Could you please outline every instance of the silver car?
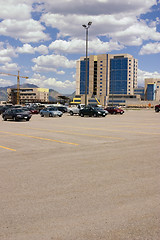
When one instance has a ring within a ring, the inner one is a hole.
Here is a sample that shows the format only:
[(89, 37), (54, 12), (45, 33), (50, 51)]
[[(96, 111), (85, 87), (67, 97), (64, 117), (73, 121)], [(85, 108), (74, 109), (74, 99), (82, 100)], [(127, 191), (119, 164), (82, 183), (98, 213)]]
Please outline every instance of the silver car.
[(55, 107), (47, 107), (49, 108), (45, 108), (40, 111), (40, 113), (41, 117), (45, 117), (43, 116), (48, 117), (54, 117), (59, 116), (60, 117), (64, 114)]

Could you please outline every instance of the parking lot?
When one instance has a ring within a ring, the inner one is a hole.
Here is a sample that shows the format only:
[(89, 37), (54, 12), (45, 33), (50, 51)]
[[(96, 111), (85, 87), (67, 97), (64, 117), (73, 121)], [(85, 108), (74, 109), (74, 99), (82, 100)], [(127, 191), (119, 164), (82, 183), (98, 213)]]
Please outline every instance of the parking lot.
[(153, 108), (144, 110), (126, 110), (123, 115), (108, 115), (104, 118), (72, 116), (66, 113), (60, 118), (56, 117), (52, 118), (48, 117), (43, 118), (34, 114), (29, 122), (3, 121), (0, 115), (0, 216), (0, 239), (5, 240), (109, 240), (160, 240), (160, 128), (160, 113), (155, 113)]

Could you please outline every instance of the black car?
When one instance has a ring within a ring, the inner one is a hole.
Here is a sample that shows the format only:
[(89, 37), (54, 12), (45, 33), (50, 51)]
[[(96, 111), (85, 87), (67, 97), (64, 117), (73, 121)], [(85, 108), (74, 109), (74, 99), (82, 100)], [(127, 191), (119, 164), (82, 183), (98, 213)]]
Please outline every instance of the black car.
[(22, 120), (24, 120), (29, 121), (32, 115), (28, 112), (24, 111), (21, 109), (16, 108), (13, 108), (6, 110), (2, 115), (3, 120), (5, 121), (9, 119), (11, 119), (15, 121)]
[(64, 113), (67, 112), (67, 107), (63, 106), (56, 106), (56, 108), (60, 111)]
[(96, 117), (100, 116), (105, 117), (106, 115), (106, 113), (103, 109), (97, 108), (91, 106), (87, 106), (85, 107), (79, 111), (79, 115), (82, 117), (84, 117), (86, 115), (91, 117), (92, 116)]
[(9, 105), (1, 105), (0, 108), (0, 114), (1, 114), (7, 110), (8, 109), (12, 107)]

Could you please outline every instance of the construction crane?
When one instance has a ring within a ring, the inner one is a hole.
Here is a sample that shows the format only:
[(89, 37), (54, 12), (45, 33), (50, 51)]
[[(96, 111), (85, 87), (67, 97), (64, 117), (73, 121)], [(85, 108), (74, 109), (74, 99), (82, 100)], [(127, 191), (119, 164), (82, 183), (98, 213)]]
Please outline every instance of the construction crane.
[(18, 75), (7, 73), (0, 72), (0, 74), (2, 74), (12, 76), (16, 76), (17, 78), (17, 104), (20, 104), (20, 78), (24, 78), (27, 79), (30, 77), (20, 76), (19, 73), (21, 71), (18, 71)]

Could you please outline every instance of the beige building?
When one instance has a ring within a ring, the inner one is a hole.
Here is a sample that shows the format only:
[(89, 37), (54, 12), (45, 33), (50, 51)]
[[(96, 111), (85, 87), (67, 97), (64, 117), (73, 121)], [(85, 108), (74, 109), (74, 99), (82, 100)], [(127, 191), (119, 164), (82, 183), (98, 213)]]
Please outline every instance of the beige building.
[[(88, 57), (87, 92), (88, 99), (94, 96), (99, 100), (102, 105), (105, 105), (107, 101), (113, 101), (113, 97), (118, 95), (119, 100), (114, 100), (116, 105), (118, 102), (122, 105), (124, 103), (124, 99), (121, 98), (125, 96), (131, 97), (130, 96), (134, 95), (134, 88), (137, 88), (137, 78), (138, 60), (133, 57), (132, 55), (128, 54), (102, 54), (98, 55), (91, 55)], [(76, 95), (81, 95), (82, 100), (85, 93), (86, 66), (85, 57), (81, 57), (77, 62), (76, 69)]]
[(146, 78), (145, 81), (145, 87), (144, 92), (145, 96), (145, 100), (160, 101), (160, 78)]
[[(20, 88), (20, 104), (31, 103), (35, 103), (37, 102), (44, 103), (49, 101), (49, 89), (45, 88)], [(14, 104), (18, 103), (17, 102), (17, 89), (15, 88), (9, 88), (7, 89), (8, 95), (8, 102)]]

